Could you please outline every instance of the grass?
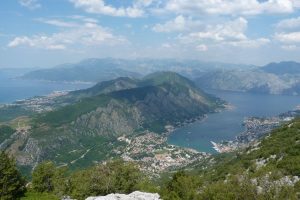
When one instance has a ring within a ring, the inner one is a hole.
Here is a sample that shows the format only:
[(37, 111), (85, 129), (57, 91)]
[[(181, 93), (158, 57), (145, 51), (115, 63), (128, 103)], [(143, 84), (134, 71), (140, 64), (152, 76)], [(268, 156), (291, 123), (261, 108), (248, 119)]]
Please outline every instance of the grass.
[(23, 196), (21, 199), (22, 200), (59, 200), (59, 198), (52, 194), (45, 193), (41, 193), (33, 192), (30, 191), (26, 193), (24, 198)]

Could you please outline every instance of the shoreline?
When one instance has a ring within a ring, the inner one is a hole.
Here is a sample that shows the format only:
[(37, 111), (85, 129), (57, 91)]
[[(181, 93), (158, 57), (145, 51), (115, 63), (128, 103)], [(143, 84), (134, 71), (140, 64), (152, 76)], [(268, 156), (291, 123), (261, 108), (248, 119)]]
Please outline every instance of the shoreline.
[(93, 84), (97, 84), (97, 82), (87, 81), (76, 80), (70, 81), (63, 80), (59, 81), (52, 80), (40, 79), (32, 79), (28, 78), (16, 77), (12, 77), (8, 79), (15, 80), (34, 81), (42, 82), (51, 83), (55, 83), (72, 84), (88, 84), (86, 85)]
[[(197, 117), (184, 122), (179, 126), (173, 127), (172, 125), (172, 129), (168, 130), (167, 132), (163, 133), (163, 136), (167, 138), (166, 139), (167, 144), (172, 145), (174, 145), (182, 148), (189, 149), (196, 151), (200, 153), (213, 154), (210, 152), (204, 151), (200, 151), (196, 149), (190, 147), (177, 145), (169, 143), (168, 140), (170, 135), (177, 130), (183, 127), (185, 127), (195, 123), (203, 123), (207, 118), (208, 120), (209, 114), (211, 114), (223, 112), (229, 110), (231, 110), (237, 108), (233, 105), (229, 103), (226, 103), (222, 105), (225, 107), (221, 108), (218, 108), (216, 109), (212, 112)], [(212, 148), (214, 148), (213, 146)], [(192, 122), (189, 122), (190, 121)]]

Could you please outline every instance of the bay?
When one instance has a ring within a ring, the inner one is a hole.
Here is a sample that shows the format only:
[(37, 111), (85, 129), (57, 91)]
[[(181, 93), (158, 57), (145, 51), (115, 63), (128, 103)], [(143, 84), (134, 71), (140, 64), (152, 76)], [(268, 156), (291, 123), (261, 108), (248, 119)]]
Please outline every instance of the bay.
[(0, 69), (0, 104), (11, 103), (17, 100), (26, 99), (35, 96), (40, 96), (49, 94), (55, 91), (60, 91), (75, 90), (87, 88), (92, 86), (94, 84), (88, 83), (79, 83), (57, 82), (42, 81), (30, 80), (23, 80), (18, 78), (27, 70), (23, 69), (18, 69), (20, 70), (12, 69), (5, 69), (7, 70)]
[(231, 110), (227, 110), (217, 113), (209, 114), (205, 120), (196, 122), (175, 130), (168, 138), (168, 143), (184, 147), (193, 148), (200, 151), (215, 153), (217, 152), (212, 147), (211, 141), (218, 142), (225, 140), (231, 140), (245, 129), (242, 125), (245, 117), (263, 117), (274, 116), (293, 109), (300, 104), (300, 96), (273, 95), (257, 94), (224, 91), (210, 90), (207, 92), (215, 95), (225, 100), (235, 107)]

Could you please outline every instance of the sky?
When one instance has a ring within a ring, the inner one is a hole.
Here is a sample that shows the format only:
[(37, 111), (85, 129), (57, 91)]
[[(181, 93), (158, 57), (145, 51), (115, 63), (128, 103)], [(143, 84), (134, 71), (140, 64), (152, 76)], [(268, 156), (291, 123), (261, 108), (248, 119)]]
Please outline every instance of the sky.
[(238, 63), (259, 65), (286, 60), (300, 61), (300, 0), (0, 0), (0, 68), (18, 67), (49, 67), (64, 63), (76, 62), (88, 58), (103, 58), (107, 57), (132, 59), (141, 58), (162, 58), (193, 59), (231, 63)]

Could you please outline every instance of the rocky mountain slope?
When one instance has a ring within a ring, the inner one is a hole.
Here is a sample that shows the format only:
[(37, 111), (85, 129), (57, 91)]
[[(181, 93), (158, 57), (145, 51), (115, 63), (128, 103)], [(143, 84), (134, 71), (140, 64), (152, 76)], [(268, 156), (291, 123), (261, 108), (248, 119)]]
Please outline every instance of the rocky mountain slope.
[(248, 92), (270, 94), (275, 94), (300, 95), (300, 64), (292, 62), (284, 62), (280, 63), (272, 63), (263, 67), (250, 70), (218, 70), (205, 73), (199, 77), (194, 81), (201, 87), (213, 89), (244, 92)]
[[(23, 166), (24, 171), (30, 169), (43, 160), (49, 159), (54, 161), (59, 165), (68, 165), (74, 168), (82, 167), (90, 165), (95, 162), (101, 162), (110, 158), (122, 156), (128, 146), (127, 140), (131, 140), (131, 137), (138, 135), (145, 135), (149, 133), (160, 134), (165, 133), (169, 130), (189, 120), (194, 120), (209, 112), (213, 112), (222, 107), (224, 102), (219, 99), (205, 93), (196, 87), (193, 82), (175, 73), (169, 72), (160, 72), (146, 77), (141, 80), (136, 80), (125, 78), (120, 78), (113, 81), (98, 84), (94, 87), (89, 89), (71, 93), (67, 98), (74, 97), (76, 101), (48, 112), (35, 115), (26, 122), (26, 129), (20, 129), (15, 136), (6, 147), (7, 151), (16, 156), (19, 165)], [(168, 148), (166, 142), (162, 145), (158, 145), (158, 148)], [(144, 156), (150, 154), (155, 157), (155, 148), (154, 153), (145, 151)], [(118, 139), (125, 136), (125, 140)], [(139, 153), (143, 156), (143, 151)]]

